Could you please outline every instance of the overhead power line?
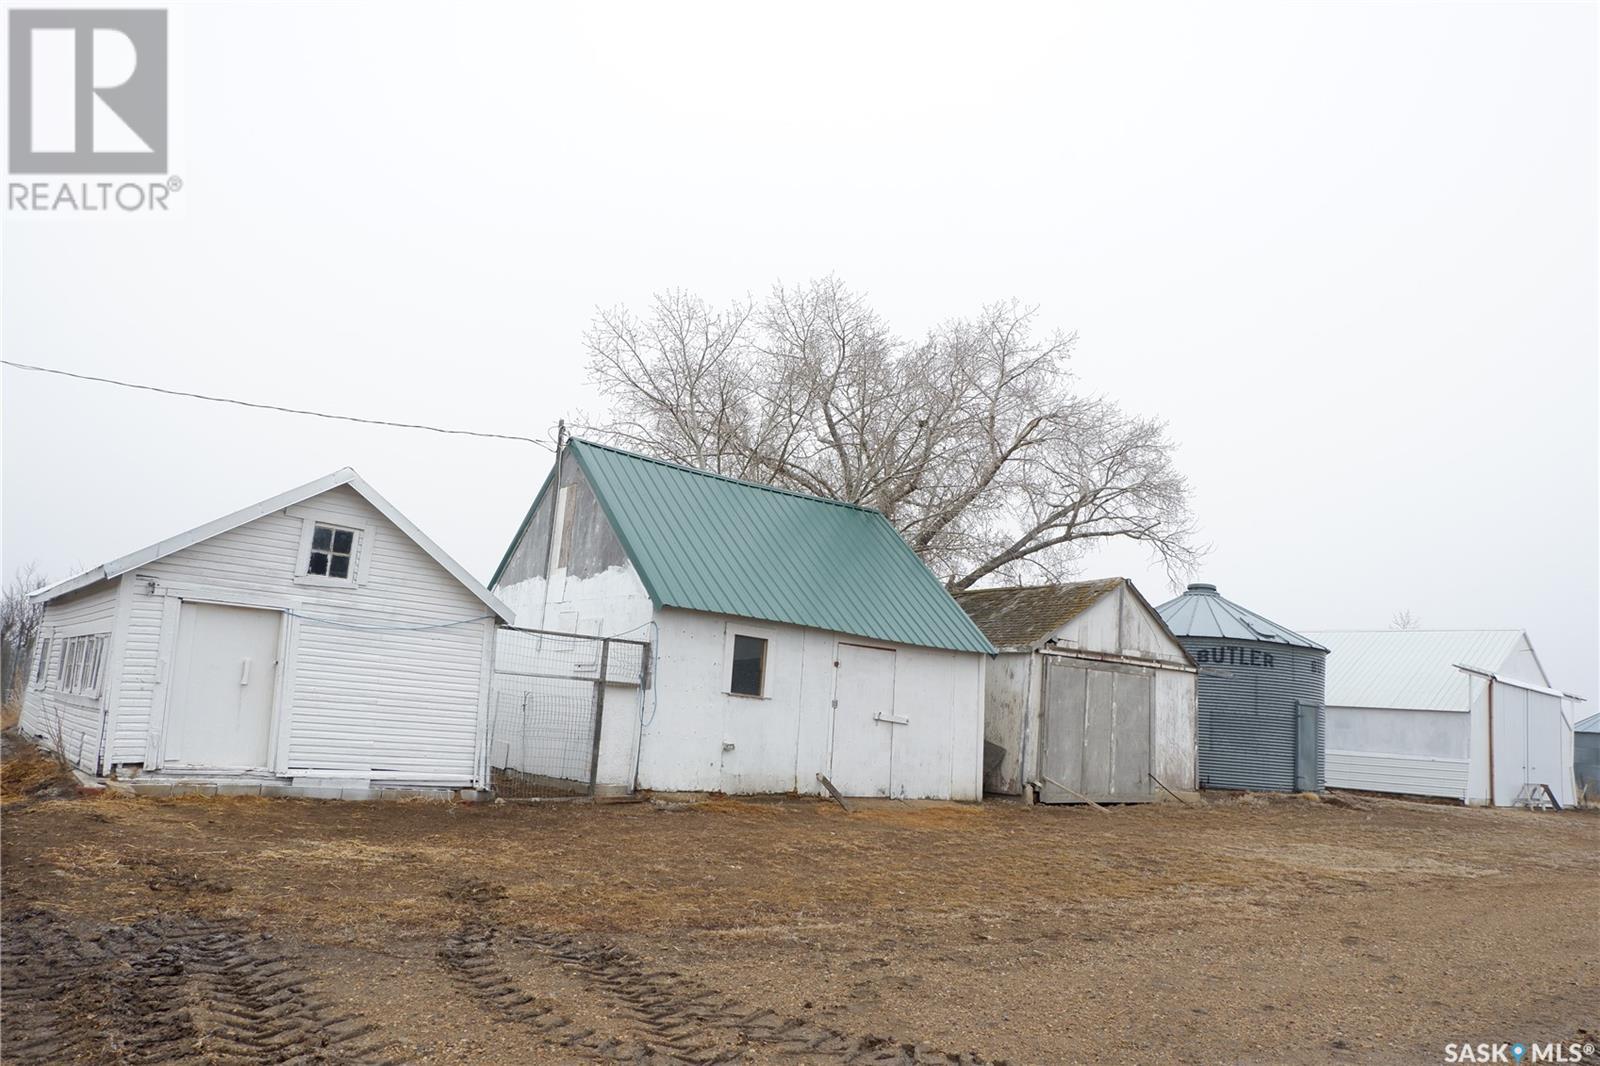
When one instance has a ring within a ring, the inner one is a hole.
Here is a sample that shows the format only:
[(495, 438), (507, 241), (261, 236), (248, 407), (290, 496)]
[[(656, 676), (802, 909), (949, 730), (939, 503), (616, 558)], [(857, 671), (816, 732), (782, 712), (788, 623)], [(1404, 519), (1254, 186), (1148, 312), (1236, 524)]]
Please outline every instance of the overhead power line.
[(254, 409), (370, 425), (427, 431), (441, 434), (523, 442), (533, 444), (548, 450), (554, 450), (549, 442), (525, 436), (442, 427), (424, 424), (337, 414), (167, 388), (0, 359), (0, 363), (13, 368), (173, 396), (234, 405)]

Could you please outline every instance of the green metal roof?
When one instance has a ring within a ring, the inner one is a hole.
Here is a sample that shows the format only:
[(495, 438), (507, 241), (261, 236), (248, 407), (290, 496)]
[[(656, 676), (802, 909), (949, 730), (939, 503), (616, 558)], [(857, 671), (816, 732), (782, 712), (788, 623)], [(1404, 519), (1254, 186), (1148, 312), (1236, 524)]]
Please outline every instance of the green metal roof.
[(872, 509), (722, 476), (573, 438), (567, 453), (576, 459), (655, 605), (798, 625), (901, 644), (993, 654), (994, 648), (933, 574), (923, 565), (882, 514)]

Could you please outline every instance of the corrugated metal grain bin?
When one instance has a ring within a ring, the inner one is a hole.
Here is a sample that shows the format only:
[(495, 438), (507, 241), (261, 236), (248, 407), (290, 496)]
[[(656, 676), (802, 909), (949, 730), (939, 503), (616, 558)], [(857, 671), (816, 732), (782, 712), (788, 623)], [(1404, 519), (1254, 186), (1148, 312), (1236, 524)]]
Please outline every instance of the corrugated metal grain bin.
[(1574, 767), (1577, 789), (1591, 798), (1600, 797), (1600, 714), (1595, 714), (1577, 723), (1574, 735)]
[(1158, 612), (1199, 667), (1197, 702), (1198, 777), (1201, 787), (1277, 791), (1321, 791), (1325, 786), (1325, 647), (1221, 597), (1213, 584), (1190, 584), (1183, 595), (1160, 606)]

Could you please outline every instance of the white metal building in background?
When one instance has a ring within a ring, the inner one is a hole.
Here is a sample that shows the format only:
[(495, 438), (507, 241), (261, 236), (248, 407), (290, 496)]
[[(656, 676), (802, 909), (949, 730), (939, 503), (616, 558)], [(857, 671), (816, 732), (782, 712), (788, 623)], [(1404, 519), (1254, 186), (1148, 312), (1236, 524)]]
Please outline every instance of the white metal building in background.
[(480, 787), (485, 776), (483, 741), (495, 628), (511, 612), (353, 471), (347, 468), (34, 593), (44, 610), (20, 726), (89, 773), (130, 772), (180, 779), (312, 788), (325, 795), (359, 793), (375, 786)]
[(737, 480), (580, 440), (567, 442), (490, 584), (517, 613), (517, 624), (534, 629), (649, 640), (653, 651), (645, 692), (606, 692), (595, 785), (601, 791), (653, 790), (740, 793), (819, 793), (823, 774), (846, 796), (980, 799), (984, 670), (992, 647), (881, 514), (868, 508)]
[(1114, 578), (1076, 583), (963, 591), (955, 598), (1001, 652), (987, 670), (985, 726), (985, 791), (1016, 796), (1032, 785), (1042, 802), (1133, 802), (1162, 797), (1153, 777), (1172, 790), (1196, 788), (1196, 665), (1159, 616), (1129, 580)]
[(1386, 631), (1324, 631), (1305, 634), (1330, 648), (1327, 678), (1327, 782), (1330, 787), (1454, 798), (1473, 804), (1509, 805), (1526, 784), (1548, 784), (1559, 803), (1571, 803), (1574, 795), (1573, 758), (1574, 698), (1552, 687), (1525, 633), (1519, 630), (1390, 630)]

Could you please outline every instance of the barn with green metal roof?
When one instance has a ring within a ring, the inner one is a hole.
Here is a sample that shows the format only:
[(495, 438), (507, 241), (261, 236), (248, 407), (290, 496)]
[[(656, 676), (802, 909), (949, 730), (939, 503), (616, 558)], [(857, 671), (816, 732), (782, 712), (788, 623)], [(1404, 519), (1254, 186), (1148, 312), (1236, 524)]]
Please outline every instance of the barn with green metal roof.
[[(652, 664), (635, 710), (606, 703), (597, 788), (737, 793), (820, 792), (824, 776), (845, 795), (973, 799), (981, 796), (984, 671), (994, 647), (882, 515), (872, 509), (727, 477), (575, 438), (564, 446), (490, 582), (524, 628), (648, 640)], [(617, 714), (634, 716), (625, 729)]]

